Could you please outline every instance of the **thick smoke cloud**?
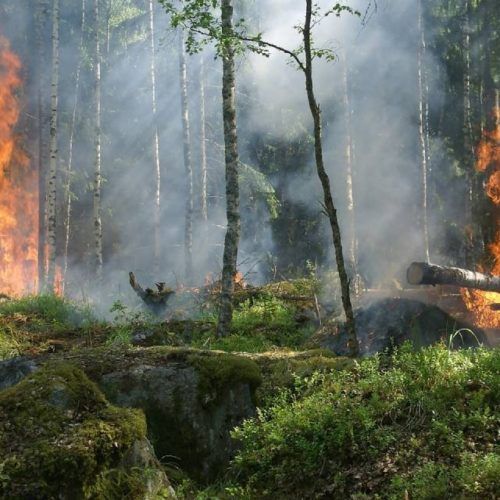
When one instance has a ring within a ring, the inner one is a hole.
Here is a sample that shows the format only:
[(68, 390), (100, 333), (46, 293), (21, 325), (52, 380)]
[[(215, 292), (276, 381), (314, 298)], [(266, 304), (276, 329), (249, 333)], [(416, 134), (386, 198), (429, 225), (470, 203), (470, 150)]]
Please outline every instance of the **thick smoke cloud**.
[[(417, 67), (416, 63), (418, 42), (416, 1), (379, 1), (375, 12), (373, 1), (357, 0), (350, 5), (362, 12), (361, 18), (344, 13), (341, 17), (329, 16), (315, 29), (315, 45), (331, 47), (339, 57), (334, 62), (316, 61), (315, 86), (323, 111), (326, 161), (345, 234), (346, 229), (346, 131), (343, 77), (346, 59), (354, 146), (354, 192), (360, 266), (372, 283), (401, 279), (402, 268), (413, 258), (422, 258), (422, 239), (419, 224), (420, 184), (418, 140)], [(158, 116), (162, 178), (162, 257), (160, 277), (153, 273), (153, 204), (154, 190), (149, 45), (146, 39), (146, 3), (136, 2), (142, 14), (111, 30), (108, 53), (103, 39), (103, 137), (105, 280), (109, 301), (118, 297), (134, 300), (126, 279), (130, 269), (147, 283), (164, 280), (173, 285), (184, 280), (183, 246), (186, 187), (183, 159), (178, 58), (176, 34), (169, 29), (168, 18), (159, 5), (155, 9)], [(272, 52), (268, 58), (253, 54), (243, 55), (238, 64), (238, 99), (241, 116), (239, 135), (243, 162), (252, 157), (247, 144), (256, 134), (292, 139), (312, 130), (302, 74), (294, 68), (283, 54)], [(220, 103), (221, 67), (210, 48), (203, 54), (188, 58), (189, 91), (195, 189), (199, 189), (199, 58), (204, 57), (206, 74), (207, 149), (209, 160), (210, 223), (207, 232), (195, 224), (194, 257), (198, 283), (207, 272), (220, 272), (225, 220), (224, 205), (223, 142)], [(92, 145), (92, 15), (89, 9), (75, 149), (75, 195), (68, 289), (77, 295), (92, 289), (92, 226), (89, 214), (93, 162)], [(79, 2), (63, 2), (60, 105), (60, 166), (63, 173), (67, 162), (68, 127), (78, 57), (78, 34)], [(250, 10), (252, 21), (250, 28), (262, 31), (264, 39), (294, 50), (300, 43), (300, 37), (293, 26), (303, 21), (303, 3), (296, 0), (255, 1)], [(246, 210), (243, 225), (260, 229), (256, 237), (245, 235), (240, 254), (241, 269), (258, 280), (265, 279), (265, 254), (278, 252), (269, 224), (269, 215), (261, 210)], [(314, 172), (313, 149), (305, 172), (287, 177), (287, 196), (301, 202), (320, 218), (321, 189)], [(22, 2), (10, 19), (27, 30), (34, 29), (29, 2)], [(34, 67), (33, 47), (26, 48), (26, 40), (15, 36), (16, 29), (5, 29), (26, 57), (26, 63)], [(432, 79), (431, 106), (440, 106), (439, 77)], [(332, 247), (326, 219), (322, 219), (325, 248)], [(46, 23), (45, 49), (50, 48), (50, 18)], [(244, 195), (242, 205), (253, 205)], [(330, 251), (330, 265), (335, 265)]]

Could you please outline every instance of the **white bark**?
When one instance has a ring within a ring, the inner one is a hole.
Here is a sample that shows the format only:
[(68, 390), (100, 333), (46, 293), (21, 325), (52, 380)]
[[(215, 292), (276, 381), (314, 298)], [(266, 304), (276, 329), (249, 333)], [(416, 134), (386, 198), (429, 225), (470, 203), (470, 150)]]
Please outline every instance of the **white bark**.
[(153, 166), (155, 178), (154, 217), (154, 236), (153, 263), (155, 275), (159, 275), (160, 269), (161, 238), (160, 233), (161, 195), (161, 171), (160, 164), (159, 141), (157, 110), (156, 83), (156, 58), (155, 35), (155, 25), (153, 0), (149, 0), (149, 31), (150, 53), (150, 70), (151, 92), (151, 98), (153, 121), (153, 136), (152, 140), (153, 160)]
[(73, 168), (73, 150), (77, 113), (79, 102), (80, 82), (81, 70), (84, 53), (84, 37), (86, 25), (86, 0), (82, 0), (81, 9), (81, 32), (79, 46), (79, 56), (75, 79), (75, 93), (71, 118), (69, 142), (68, 155), (67, 176), (64, 189), (65, 195), (64, 240), (63, 259), (62, 282), (62, 291), (64, 291), (68, 266), (68, 252), (71, 228), (72, 203), (71, 192), (71, 180)]
[[(352, 276), (356, 276), (357, 250), (356, 226), (355, 219), (355, 207), (353, 181), (353, 143), (351, 117), (351, 109), (349, 91), (348, 73), (347, 58), (345, 52), (343, 52), (343, 67), (344, 105), (346, 132), (346, 151), (345, 155), (346, 163), (346, 193), (348, 214), (349, 230), (349, 235), (348, 256), (350, 263)], [(359, 291), (355, 289), (355, 294)]]
[(424, 254), (426, 260), (430, 260), (429, 253), (428, 210), (428, 184), (427, 179), (428, 175), (426, 137), (425, 134), (425, 119), (424, 90), (423, 67), (423, 59), (426, 48), (423, 20), (422, 5), (422, 0), (418, 0), (418, 21), (419, 41), (417, 55), (418, 85), (419, 101), (418, 105), (419, 127), (420, 154), (421, 168), (421, 223), (423, 236)]
[(47, 197), (48, 201), (47, 234), (47, 239), (48, 265), (46, 282), (49, 291), (53, 292), (55, 284), (56, 254), (56, 207), (58, 159), (58, 96), (59, 74), (59, 0), (53, 0), (52, 23), (52, 69), (51, 92), (50, 146), (50, 154)]
[(200, 59), (199, 76), (200, 108), (200, 168), (201, 172), (200, 195), (201, 217), (202, 221), (206, 223), (208, 219), (207, 188), (207, 163), (206, 140), (206, 113), (205, 90), (205, 76), (204, 59), (202, 54)]
[(186, 198), (185, 221), (185, 239), (184, 243), (185, 257), (185, 275), (188, 281), (192, 278), (193, 268), (192, 256), (193, 236), (193, 178), (192, 159), (190, 141), (190, 126), (188, 100), (187, 79), (187, 70), (184, 43), (184, 36), (181, 29), (179, 32), (179, 71), (181, 95), (181, 106), (182, 120), (184, 161), (186, 180)]
[(101, 188), (102, 181), (101, 172), (101, 58), (100, 33), (99, 0), (94, 0), (95, 32), (95, 52), (94, 56), (95, 74), (94, 90), (95, 106), (95, 119), (94, 142), (95, 150), (93, 201), (94, 244), (94, 258), (95, 256), (94, 271), (99, 286), (102, 282), (102, 274), (103, 260), (102, 249)]

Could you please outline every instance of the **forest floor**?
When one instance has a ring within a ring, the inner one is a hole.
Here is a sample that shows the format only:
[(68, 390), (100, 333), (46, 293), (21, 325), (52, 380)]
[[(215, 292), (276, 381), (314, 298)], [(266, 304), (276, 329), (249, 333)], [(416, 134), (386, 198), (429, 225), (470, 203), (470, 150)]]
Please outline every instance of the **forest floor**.
[[(11, 419), (25, 407), (30, 422), (40, 418), (30, 412), (29, 401), (19, 401), (19, 397), (36, 398), (30, 388), (56, 383), (57, 400), (60, 404), (60, 386), (75, 380), (84, 388), (88, 377), (94, 383), (92, 404), (77, 402), (75, 409), (61, 413), (57, 434), (101, 418), (99, 426), (110, 426), (106, 436), (125, 435), (123, 451), (118, 445), (111, 456), (103, 437), (87, 441), (101, 444), (80, 451), (81, 442), (70, 443), (64, 465), (56, 462), (57, 469), (82, 460), (89, 475), (95, 475), (99, 480), (86, 479), (76, 497), (101, 498), (356, 498), (497, 498), (500, 490), (499, 430), (500, 426), (500, 350), (481, 347), (451, 351), (452, 340), (416, 350), (410, 343), (355, 361), (321, 348), (315, 340), (322, 312), (316, 302), (315, 284), (301, 279), (295, 283), (268, 286), (264, 293), (240, 301), (236, 306), (232, 334), (222, 340), (215, 337), (215, 316), (210, 304), (188, 319), (179, 314), (163, 321), (115, 302), (112, 321), (96, 320), (90, 307), (52, 296), (29, 297), (0, 303), (0, 389), (2, 385), (2, 364), (18, 360), (36, 364), (0, 393), (0, 416)], [(40, 454), (40, 448), (29, 448), (43, 438), (44, 449), (59, 449), (60, 437), (48, 436), (35, 427), (15, 446), (0, 437), (0, 498), (37, 492), (39, 498), (50, 498), (57, 488), (51, 467), (32, 472)], [(159, 461), (154, 457), (124, 469), (126, 450), (147, 438), (154, 444)], [(175, 394), (164, 395), (163, 406), (174, 407), (182, 419), (157, 406), (162, 384), (175, 386)], [(127, 430), (136, 416), (116, 407), (136, 407), (144, 415), (135, 425), (148, 427), (139, 432)], [(175, 443), (158, 429), (167, 422), (179, 438)], [(215, 432), (225, 436), (220, 449), (205, 439)], [(157, 480), (165, 471), (174, 490), (164, 478), (151, 487), (151, 469)], [(96, 405), (108, 405), (106, 398), (113, 403), (106, 412), (90, 410)], [(6, 423), (3, 431), (12, 437), (16, 423)], [(155, 390), (146, 373), (153, 373), (160, 385)], [(32, 477), (32, 490), (25, 490), (28, 477)], [(39, 412), (43, 401), (32, 406)], [(311, 302), (297, 297), (315, 297)], [(165, 456), (181, 457), (174, 462)], [(327, 307), (335, 315), (335, 306)]]

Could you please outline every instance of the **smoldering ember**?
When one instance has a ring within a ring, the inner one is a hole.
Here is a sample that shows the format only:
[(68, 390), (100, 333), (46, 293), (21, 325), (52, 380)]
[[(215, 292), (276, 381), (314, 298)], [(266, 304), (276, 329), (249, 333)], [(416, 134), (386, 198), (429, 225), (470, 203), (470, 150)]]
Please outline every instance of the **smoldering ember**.
[(401, 499), (500, 499), (500, 7), (496, 0), (0, 0), (0, 499)]

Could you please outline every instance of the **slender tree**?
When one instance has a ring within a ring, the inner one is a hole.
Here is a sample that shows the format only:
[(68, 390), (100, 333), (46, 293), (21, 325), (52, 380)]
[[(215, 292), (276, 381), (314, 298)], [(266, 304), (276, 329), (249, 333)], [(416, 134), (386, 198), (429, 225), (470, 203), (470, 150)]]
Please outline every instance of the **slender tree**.
[[(352, 132), (351, 113), (351, 108), (349, 91), (348, 70), (348, 65), (345, 51), (342, 52), (343, 64), (343, 82), (344, 104), (346, 135), (346, 147), (345, 151), (346, 167), (346, 194), (348, 215), (349, 231), (349, 236), (348, 255), (352, 276), (357, 276), (357, 254), (356, 248), (357, 244), (356, 229), (353, 172), (353, 160), (354, 152)], [(354, 290), (355, 294), (359, 293), (358, 281), (355, 277)]]
[(37, 67), (37, 129), (38, 133), (37, 142), (37, 150), (38, 192), (39, 198), (38, 207), (39, 213), (38, 220), (39, 224), (38, 235), (38, 288), (40, 292), (45, 288), (47, 272), (46, 261), (46, 235), (48, 210), (47, 203), (47, 191), (46, 187), (47, 177), (45, 167), (46, 151), (45, 128), (45, 117), (46, 113), (44, 103), (44, 96), (46, 89), (46, 54), (43, 34), (47, 16), (47, 4), (46, 0), (37, 0), (35, 12), (36, 50), (38, 62)]
[(50, 146), (50, 156), (48, 180), (48, 192), (47, 243), (48, 261), (47, 276), (46, 280), (49, 291), (55, 291), (56, 253), (56, 206), (57, 184), (58, 158), (58, 97), (59, 75), (59, 0), (53, 0), (52, 21), (52, 69), (51, 92)]
[(423, 241), (423, 250), (425, 261), (430, 261), (429, 244), (428, 215), (428, 181), (427, 148), (425, 126), (424, 78), (423, 61), (426, 49), (426, 45), (423, 21), (422, 1), (418, 0), (417, 5), (417, 18), (419, 38), (417, 54), (418, 97), (418, 111), (419, 131), (420, 153), (421, 183), (421, 222)]
[(81, 71), (84, 54), (84, 38), (86, 26), (86, 0), (82, 0), (81, 5), (81, 23), (80, 27), (81, 31), (79, 45), (79, 56), (76, 70), (73, 105), (70, 126), (68, 153), (68, 160), (66, 176), (66, 180), (64, 188), (65, 203), (64, 224), (64, 239), (63, 258), (62, 281), (63, 292), (65, 286), (68, 267), (68, 252), (71, 228), (72, 203), (71, 184), (73, 169), (73, 152), (77, 113), (79, 104), (80, 90), (80, 83)]
[(201, 180), (200, 185), (200, 209), (202, 222), (206, 223), (208, 219), (207, 188), (207, 161), (206, 138), (206, 113), (205, 90), (205, 68), (203, 54), (200, 58), (199, 73), (199, 87), (200, 109), (199, 113), (200, 127), (200, 176)]
[(102, 179), (101, 172), (101, 62), (100, 29), (99, 0), (94, 0), (94, 24), (95, 34), (94, 73), (94, 105), (95, 109), (94, 138), (94, 173), (93, 196), (93, 213), (94, 235), (94, 271), (99, 286), (102, 282), (102, 272), (103, 262), (102, 247), (101, 190)]
[(317, 173), (323, 189), (324, 207), (330, 222), (337, 265), (341, 286), (342, 303), (346, 317), (346, 324), (349, 336), (349, 348), (352, 356), (357, 356), (359, 349), (356, 333), (354, 315), (350, 296), (349, 281), (346, 270), (343, 253), (341, 234), (336, 210), (331, 191), (329, 178), (324, 165), (322, 141), (322, 127), (321, 112), (315, 96), (313, 80), (313, 59), (312, 36), (311, 32), (313, 15), (313, 0), (306, 0), (306, 12), (304, 25), (302, 30), (305, 61), (303, 68), (306, 84), (306, 91), (309, 105), (314, 125), (314, 142)]
[(193, 214), (194, 202), (192, 157), (191, 152), (190, 125), (188, 101), (188, 93), (187, 70), (184, 43), (184, 37), (183, 30), (180, 29), (178, 38), (179, 44), (178, 48), (179, 52), (179, 77), (181, 94), (181, 105), (183, 140), (183, 149), (186, 183), (185, 233), (184, 243), (185, 263), (185, 275), (188, 282), (192, 280), (193, 268), (192, 250), (193, 244)]
[(466, 246), (466, 263), (467, 267), (472, 268), (476, 259), (475, 254), (475, 238), (473, 224), (474, 182), (474, 159), (475, 155), (473, 141), (471, 93), (471, 64), (470, 31), (470, 10), (471, 12), (470, 0), (465, 0), (462, 30), (463, 74), (463, 138), (465, 169), (466, 187), (465, 210), (465, 222), (468, 234), (468, 239), (470, 240)]
[(150, 70), (151, 92), (151, 98), (153, 125), (152, 150), (153, 152), (153, 166), (155, 181), (154, 214), (154, 234), (153, 253), (154, 269), (155, 275), (159, 275), (160, 267), (161, 238), (160, 231), (161, 197), (161, 179), (160, 156), (158, 125), (157, 106), (156, 73), (156, 57), (155, 34), (155, 28), (154, 7), (153, 0), (149, 0), (149, 21), (148, 32), (150, 48)]
[(235, 88), (235, 55), (233, 23), (233, 7), (232, 0), (222, 0), (221, 7), (221, 20), (223, 41), (222, 50), (223, 71), (222, 86), (225, 156), (226, 178), (226, 205), (227, 227), (224, 245), (222, 280), (222, 285), (217, 332), (218, 336), (228, 335), (232, 319), (233, 309), (234, 279), (237, 269), (237, 257), (240, 232), (239, 192), (238, 164), (239, 160), (236, 121)]

